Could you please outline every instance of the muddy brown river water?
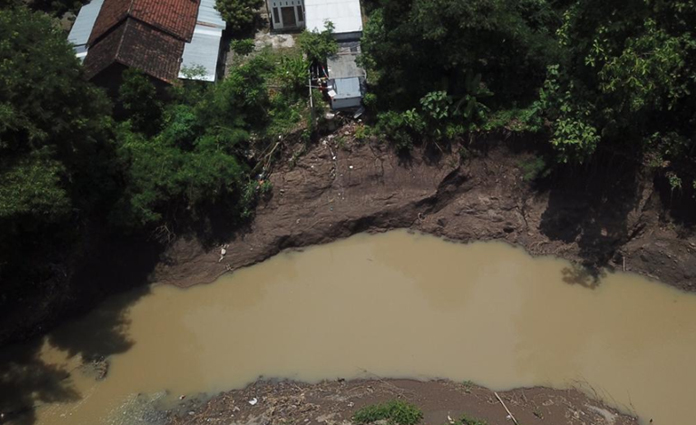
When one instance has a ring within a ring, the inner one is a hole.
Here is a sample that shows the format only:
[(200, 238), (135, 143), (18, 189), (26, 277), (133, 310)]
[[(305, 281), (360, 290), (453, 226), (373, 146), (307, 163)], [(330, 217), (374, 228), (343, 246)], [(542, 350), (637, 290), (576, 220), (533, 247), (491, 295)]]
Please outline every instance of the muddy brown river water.
[[(655, 425), (681, 425), (694, 422), (692, 411), (696, 397), (696, 296), (629, 274), (606, 274), (597, 281), (563, 260), (530, 257), (522, 250), (500, 243), (453, 244), (428, 236), (398, 231), (373, 236), (363, 235), (301, 252), (288, 252), (205, 285), (183, 290), (168, 286), (158, 286), (111, 300), (94, 313), (46, 337), (31, 355), (11, 353), (4, 361), (5, 411), (9, 400), (35, 403), (34, 417), (16, 423), (57, 424), (129, 424), (146, 418), (142, 405), (165, 394), (164, 399), (242, 387), (261, 376), (309, 381), (338, 378), (378, 377), (445, 378), (471, 381), (495, 389), (542, 385), (560, 388), (577, 387), (625, 411), (638, 415), (644, 424), (653, 419)], [(110, 369), (103, 381), (79, 367), (81, 356), (109, 355)]]

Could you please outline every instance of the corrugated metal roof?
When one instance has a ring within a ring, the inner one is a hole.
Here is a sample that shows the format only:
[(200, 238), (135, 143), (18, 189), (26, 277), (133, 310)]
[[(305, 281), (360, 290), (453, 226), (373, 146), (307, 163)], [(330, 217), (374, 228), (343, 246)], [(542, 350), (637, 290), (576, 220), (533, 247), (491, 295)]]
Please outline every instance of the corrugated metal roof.
[(100, 11), (105, 0), (93, 0), (81, 8), (70, 32), (67, 40), (75, 46), (76, 53), (84, 52), (87, 43), (89, 39)]
[[(220, 45), (222, 34), (222, 29), (197, 25), (192, 38), (191, 42), (185, 45), (181, 66), (179, 74), (179, 78), (188, 78), (198, 80), (213, 82), (216, 80), (216, 74)], [(203, 66), (204, 70), (204, 75), (200, 76), (186, 76), (184, 70)]]
[[(215, 0), (201, 0), (197, 17), (197, 22), (191, 42), (185, 45), (181, 66), (179, 74), (179, 78), (199, 80), (213, 82), (216, 80), (216, 75), (222, 32), (225, 29), (226, 25), (220, 14), (215, 8)], [(204, 67), (204, 74), (201, 76), (190, 76), (185, 75), (185, 70), (199, 67)]]
[(226, 25), (219, 12), (215, 8), (216, 0), (201, 0), (199, 8), (198, 13), (197, 21), (199, 25), (209, 26), (217, 28), (225, 29)]
[(329, 78), (339, 79), (340, 78), (361, 77), (365, 77), (366, 74), (364, 70), (357, 65), (356, 60), (360, 52), (360, 42), (349, 42), (347, 43), (339, 43), (339, 48), (336, 56), (327, 58)]
[(333, 99), (342, 99), (355, 98), (362, 97), (361, 83), (360, 78), (354, 78), (342, 78), (334, 80), (334, 89), (336, 93)]
[(321, 31), (325, 28), (325, 23), (329, 21), (334, 24), (334, 30), (335, 34), (361, 32), (363, 28), (360, 0), (305, 0), (305, 7), (306, 23), (308, 31)]

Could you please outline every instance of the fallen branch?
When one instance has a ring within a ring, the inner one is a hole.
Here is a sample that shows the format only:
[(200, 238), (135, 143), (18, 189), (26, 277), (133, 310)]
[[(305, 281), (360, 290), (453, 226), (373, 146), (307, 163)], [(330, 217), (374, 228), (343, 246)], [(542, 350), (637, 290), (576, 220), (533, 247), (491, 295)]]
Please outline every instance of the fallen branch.
[(495, 395), (498, 400), (502, 405), (508, 414), (509, 416), (516, 425), (519, 425), (517, 421), (505, 404), (498, 394), (497, 392), (494, 392)]

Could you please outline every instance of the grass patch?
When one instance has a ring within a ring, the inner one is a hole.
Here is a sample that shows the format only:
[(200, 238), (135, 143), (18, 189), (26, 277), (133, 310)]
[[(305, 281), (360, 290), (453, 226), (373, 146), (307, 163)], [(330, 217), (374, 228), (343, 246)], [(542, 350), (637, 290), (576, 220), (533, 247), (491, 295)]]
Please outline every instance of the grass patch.
[(384, 403), (367, 406), (357, 411), (353, 416), (353, 422), (360, 424), (367, 424), (382, 420), (387, 420), (389, 424), (398, 425), (414, 425), (420, 422), (423, 416), (422, 411), (417, 407), (405, 401), (395, 400)]
[(521, 161), (519, 165), (523, 173), (523, 180), (528, 182), (533, 181), (539, 178), (544, 178), (550, 176), (551, 170), (547, 165), (546, 161), (541, 157), (534, 157), (524, 161)]

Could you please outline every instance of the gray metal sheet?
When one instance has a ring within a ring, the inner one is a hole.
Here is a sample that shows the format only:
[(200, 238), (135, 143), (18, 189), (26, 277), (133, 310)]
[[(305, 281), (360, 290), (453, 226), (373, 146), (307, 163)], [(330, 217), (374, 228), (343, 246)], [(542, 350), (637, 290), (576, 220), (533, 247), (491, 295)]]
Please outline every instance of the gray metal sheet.
[(188, 68), (199, 67), (201, 66), (206, 69), (204, 75), (193, 79), (214, 82), (216, 79), (216, 72), (222, 34), (222, 29), (197, 25), (195, 29), (191, 42), (185, 45), (179, 76), (179, 78), (186, 78), (183, 71)]
[(363, 77), (366, 75), (365, 71), (357, 65), (356, 60), (360, 52), (360, 42), (355, 42), (353, 43), (340, 43), (337, 55), (327, 58), (329, 78), (339, 79), (340, 78)]
[(86, 45), (92, 32), (95, 23), (103, 4), (104, 0), (93, 0), (81, 8), (70, 32), (67, 40), (72, 43), (76, 48)]
[(334, 80), (334, 89), (337, 93), (334, 99), (358, 98), (362, 97), (361, 83), (359, 78), (343, 78)]
[(199, 8), (197, 20), (200, 26), (201, 25), (209, 26), (223, 29), (227, 26), (220, 14), (215, 8), (216, 0), (201, 0)]

